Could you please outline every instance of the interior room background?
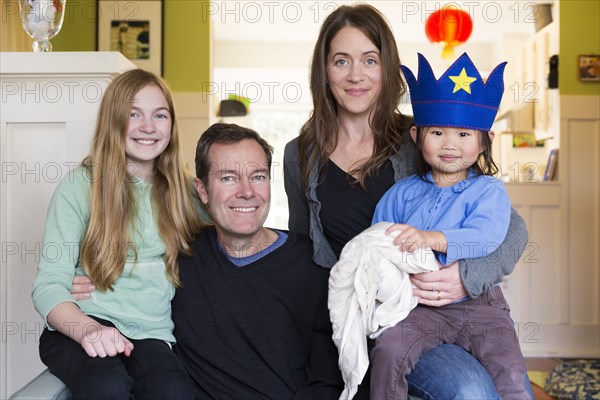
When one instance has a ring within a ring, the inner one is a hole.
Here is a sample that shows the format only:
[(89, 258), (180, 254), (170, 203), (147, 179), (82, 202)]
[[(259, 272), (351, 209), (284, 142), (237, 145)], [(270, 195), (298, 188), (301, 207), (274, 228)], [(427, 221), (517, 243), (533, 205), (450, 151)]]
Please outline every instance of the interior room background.
[[(580, 54), (600, 54), (600, 3), (584, 0), (540, 1), (505, 0), (501, 1), (370, 1), (386, 15), (397, 39), (401, 60), (416, 72), (417, 52), (426, 55), (438, 76), (453, 61), (441, 59), (441, 47), (428, 41), (423, 28), (428, 15), (449, 3), (470, 13), (474, 29), (468, 41), (456, 48), (456, 56), (467, 51), (485, 77), (501, 61), (509, 61), (505, 76), (505, 93), (495, 128), (494, 157), (499, 163), (512, 203), (527, 223), (531, 241), (514, 273), (503, 282), (525, 355), (600, 357), (600, 121), (600, 83), (580, 81), (577, 60)], [(192, 173), (196, 139), (212, 123), (223, 120), (257, 129), (275, 148), (272, 176), (272, 210), (266, 225), (286, 229), (288, 212), (283, 183), (282, 161), (284, 144), (296, 136), (313, 107), (308, 86), (309, 63), (321, 23), (333, 8), (350, 2), (304, 1), (223, 1), (163, 0), (163, 75), (173, 89), (183, 132), (187, 168)], [(41, 321), (31, 306), (29, 293), (36, 266), (32, 258), (9, 255), (3, 246), (0, 280), (0, 310), (2, 317), (2, 339), (0, 343), (0, 398), (5, 398), (44, 369), (37, 355), (36, 330)], [(67, 0), (68, 12), (61, 32), (52, 41), (55, 52), (96, 52), (96, 0)], [(14, 0), (0, 0), (0, 73), (4, 67), (5, 52), (31, 51), (31, 40), (23, 32)], [(2, 178), (0, 203), (2, 222), (1, 243), (11, 243), (12, 224), (23, 223), (14, 219), (31, 214), (26, 205), (9, 203), (7, 193), (20, 183)], [(249, 98), (248, 114), (243, 117), (218, 117), (219, 103), (231, 95)], [(6, 121), (0, 121), (2, 129), (0, 156), (5, 166), (11, 159)], [(548, 87), (550, 56), (559, 55), (558, 88)], [(44, 218), (27, 222), (31, 243), (41, 241)], [(552, 150), (560, 150), (554, 180), (544, 177)], [(541, 24), (536, 11), (544, 7), (552, 17)], [(410, 106), (404, 98), (400, 109), (410, 114)]]

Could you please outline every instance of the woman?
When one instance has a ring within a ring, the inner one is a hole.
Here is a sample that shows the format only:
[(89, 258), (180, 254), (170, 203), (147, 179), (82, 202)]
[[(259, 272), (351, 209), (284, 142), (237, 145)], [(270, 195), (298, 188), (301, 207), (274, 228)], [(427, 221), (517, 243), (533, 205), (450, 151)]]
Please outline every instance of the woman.
[[(289, 231), (310, 235), (313, 242), (314, 261), (329, 269), (335, 264), (344, 245), (352, 238), (370, 225), (375, 206), (380, 198), (395, 181), (415, 173), (415, 149), (408, 133), (413, 120), (400, 114), (397, 107), (407, 88), (399, 72), (400, 62), (395, 41), (387, 22), (380, 12), (367, 4), (339, 7), (323, 23), (313, 54), (310, 83), (314, 107), (313, 113), (301, 130), (300, 136), (286, 145), (284, 160), (285, 185), (290, 210)], [(495, 252), (483, 259), (464, 259), (441, 271), (413, 276), (414, 293), (423, 305), (436, 306), (448, 304), (468, 296), (477, 297), (512, 271), (527, 242), (527, 233), (523, 220), (513, 211), (507, 238)], [(478, 361), (465, 351), (453, 345), (443, 345), (422, 357), (408, 378), (410, 393), (425, 398), (450, 399), (490, 399), (499, 397), (489, 376)], [(369, 392), (363, 387), (359, 392), (359, 398)]]

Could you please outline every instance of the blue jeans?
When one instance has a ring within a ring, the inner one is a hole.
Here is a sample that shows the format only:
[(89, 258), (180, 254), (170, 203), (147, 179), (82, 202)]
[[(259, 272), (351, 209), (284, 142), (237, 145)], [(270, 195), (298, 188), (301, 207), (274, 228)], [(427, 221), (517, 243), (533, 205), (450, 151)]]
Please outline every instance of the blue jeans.
[(409, 394), (418, 396), (424, 400), (431, 400), (435, 399), (442, 400), (458, 399), (467, 400), (496, 400), (500, 398), (492, 380), (487, 372), (475, 358), (458, 346), (450, 344), (445, 344), (437, 347), (421, 357), (413, 370), (407, 378), (409, 385)]
[[(481, 363), (493, 381), (500, 397), (507, 400), (523, 400), (531, 398), (524, 378), (527, 374), (525, 363), (520, 349), (509, 308), (500, 287), (493, 287), (475, 299), (470, 299), (441, 307), (431, 307), (419, 305), (404, 319), (378, 337), (370, 354), (370, 360), (372, 365), (370, 394), (373, 400), (397, 400), (406, 398), (409, 389), (408, 376), (422, 356), (444, 343), (454, 344), (466, 350)], [(481, 399), (490, 397), (473, 397), (471, 387), (479, 385), (468, 383), (473, 374), (469, 371), (464, 382), (460, 379), (461, 391), (453, 396), (448, 395), (440, 398)], [(455, 360), (444, 357), (438, 361), (448, 361), (451, 369), (457, 369), (456, 376), (461, 379), (460, 365)], [(442, 375), (434, 378), (448, 383), (447, 377)], [(488, 334), (490, 325), (494, 327), (495, 336)], [(425, 381), (426, 387), (430, 386), (430, 378), (426, 377)]]
[[(417, 396), (424, 400), (443, 399), (497, 400), (499, 396), (492, 380), (487, 372), (475, 358), (458, 346), (450, 344), (444, 344), (423, 355), (419, 360), (415, 368), (407, 378), (409, 385), (409, 394)], [(532, 399), (533, 397), (531, 386), (527, 374), (523, 378)]]
[[(424, 400), (499, 400), (500, 397), (491, 378), (483, 366), (470, 354), (458, 346), (451, 344), (444, 344), (437, 347), (421, 356), (411, 373), (407, 376), (409, 394)], [(357, 394), (353, 400), (376, 400), (370, 398), (370, 368), (360, 386)], [(369, 340), (369, 348), (373, 345), (374, 341)]]

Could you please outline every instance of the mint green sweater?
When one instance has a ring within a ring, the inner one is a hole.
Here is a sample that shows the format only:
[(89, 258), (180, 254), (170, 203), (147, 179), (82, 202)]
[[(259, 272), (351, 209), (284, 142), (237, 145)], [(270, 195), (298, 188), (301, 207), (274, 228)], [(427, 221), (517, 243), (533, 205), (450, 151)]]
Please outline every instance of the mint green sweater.
[(154, 338), (174, 342), (170, 302), (176, 290), (167, 278), (164, 259), (165, 245), (160, 235), (151, 204), (151, 185), (136, 178), (134, 185), (137, 198), (138, 215), (135, 220), (134, 227), (130, 227), (130, 237), (139, 251), (137, 264), (131, 256), (125, 264), (123, 273), (113, 284), (114, 291), (94, 292), (89, 300), (75, 301), (70, 292), (73, 276), (86, 274), (79, 263), (80, 245), (84, 237), (90, 218), (90, 177), (84, 168), (78, 167), (62, 179), (51, 200), (48, 211), (41, 256), (33, 288), (32, 296), (35, 308), (46, 321), (48, 313), (59, 304), (65, 302), (75, 302), (83, 313), (111, 321), (124, 336), (133, 339)]

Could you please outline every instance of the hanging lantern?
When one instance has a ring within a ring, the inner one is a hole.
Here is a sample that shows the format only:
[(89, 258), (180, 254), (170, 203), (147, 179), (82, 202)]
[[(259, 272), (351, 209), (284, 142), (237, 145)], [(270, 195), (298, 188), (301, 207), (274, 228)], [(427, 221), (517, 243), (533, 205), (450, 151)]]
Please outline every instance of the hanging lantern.
[(467, 12), (451, 7), (445, 7), (430, 15), (426, 21), (425, 28), (426, 34), (429, 40), (433, 43), (441, 43), (444, 47), (442, 53), (442, 58), (446, 59), (450, 59), (454, 58), (454, 47), (467, 41), (472, 32), (473, 26), (472, 20)]

